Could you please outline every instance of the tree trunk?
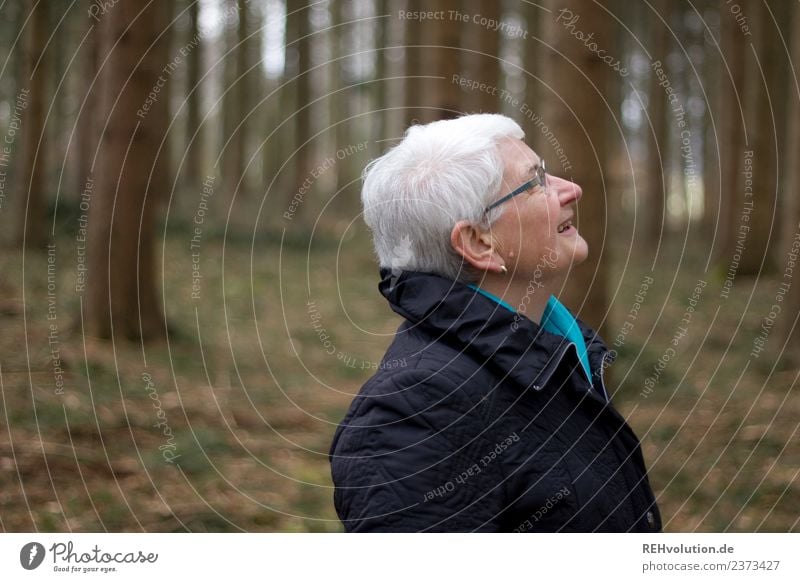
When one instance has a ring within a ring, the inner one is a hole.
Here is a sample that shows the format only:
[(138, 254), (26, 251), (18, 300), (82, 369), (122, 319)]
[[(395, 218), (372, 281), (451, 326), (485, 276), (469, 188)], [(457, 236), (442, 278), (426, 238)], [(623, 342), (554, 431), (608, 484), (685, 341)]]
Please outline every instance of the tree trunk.
[[(358, 115), (365, 109), (359, 106), (363, 90), (346, 75), (346, 71), (355, 69), (356, 56), (345, 57), (360, 50), (355, 43), (345, 41), (358, 34), (361, 25), (358, 21), (361, 14), (354, 11), (352, 3), (339, 2), (333, 7), (334, 13), (333, 17), (339, 32), (334, 51), (338, 59), (335, 64), (333, 79), (334, 88), (338, 90), (333, 101), (334, 108), (333, 117), (336, 123), (334, 151), (346, 151), (361, 140), (373, 141), (372, 150), (373, 157), (377, 157), (384, 149), (385, 144), (377, 142), (381, 137), (375, 132), (380, 131), (381, 122), (373, 123), (373, 118), (385, 119), (385, 116), (376, 110), (384, 106), (380, 102), (371, 110), (375, 112), (366, 120)], [(354, 216), (360, 210), (361, 172), (365, 164), (364, 157), (365, 153), (345, 155), (341, 159), (336, 158), (335, 170), (336, 186), (336, 198), (327, 209), (332, 213), (341, 216)], [(377, 50), (376, 55), (377, 62), (376, 76), (379, 80), (386, 63), (384, 50)], [(369, 85), (379, 94), (384, 90), (377, 86), (384, 84), (378, 80)], [(378, 8), (378, 14), (387, 14), (388, 8), (384, 5)], [(385, 26), (387, 19), (383, 18), (380, 26)]]
[[(221, 115), (220, 164), (221, 184), (224, 194), (217, 202), (224, 204), (226, 210), (232, 198), (237, 179), (234, 160), (233, 136), (237, 123), (236, 119), (237, 115), (235, 104), (237, 100), (236, 49), (238, 37), (230, 22), (224, 22), (221, 36), (224, 46), (223, 52), (222, 79)], [(237, 0), (226, 0), (223, 4), (224, 8), (229, 11), (239, 10)]]
[[(337, 91), (332, 101), (333, 108), (332, 119), (335, 124), (335, 137), (334, 150), (345, 148), (354, 141), (358, 133), (359, 123), (352, 117), (354, 110), (353, 104), (359, 89), (355, 87), (348, 87), (350, 80), (346, 78), (347, 63), (355, 57), (344, 57), (352, 51), (346, 46), (345, 39), (352, 35), (356, 24), (343, 24), (347, 22), (357, 20), (352, 13), (347, 12), (352, 9), (352, 4), (341, 2), (333, 5), (333, 20), (335, 24), (334, 50), (335, 58), (333, 75), (333, 85)], [(330, 207), (333, 212), (348, 215), (358, 211), (359, 203), (358, 194), (360, 190), (360, 169), (356, 167), (353, 156), (347, 156), (341, 160), (337, 160), (335, 166), (336, 189), (335, 187), (336, 198)]]
[[(795, 76), (790, 74), (787, 89), (787, 127), (784, 152), (786, 170), (783, 177), (783, 213), (784, 221), (780, 247), (783, 252), (781, 258), (784, 263), (791, 259), (789, 255), (800, 242), (800, 91)], [(788, 340), (786, 348), (788, 359), (795, 365), (800, 364), (800, 271), (796, 268), (787, 278), (785, 266), (779, 282), (791, 285), (783, 309), (783, 316), (780, 321), (781, 341)], [(790, 37), (791, 47), (791, 59), (797, 76), (797, 67), (800, 62), (800, 35), (795, 34)], [(793, 31), (800, 30), (800, 7), (793, 5), (791, 19)], [(798, 259), (796, 249), (794, 260)]]
[(294, 189), (292, 195), (300, 190), (305, 180), (311, 175), (312, 165), (314, 157), (314, 143), (311, 139), (311, 102), (312, 98), (311, 67), (311, 27), (309, 10), (304, 9), (295, 14), (297, 35), (296, 40), (298, 67), (298, 72), (295, 81), (296, 85), (295, 120), (295, 137), (296, 149), (294, 153), (296, 159), (294, 167)]
[(100, 141), (96, 186), (89, 215), (89, 266), (85, 307), (88, 334), (104, 338), (115, 337), (144, 340), (163, 337), (166, 329), (157, 293), (157, 273), (154, 262), (154, 221), (161, 190), (168, 182), (160, 173), (165, 166), (156, 157), (167, 127), (163, 122), (164, 114), (158, 110), (169, 107), (162, 90), (170, 81), (167, 27), (173, 2), (119, 2), (102, 20), (103, 52), (108, 57), (102, 71), (102, 93), (101, 118), (108, 122)]
[[(422, 80), (421, 96), (424, 100), (420, 118), (424, 124), (435, 120), (456, 118), (463, 110), (463, 94), (454, 78), (461, 73), (460, 60), (462, 52), (460, 48), (462, 23), (456, 18), (446, 18), (440, 21), (431, 19), (424, 20), (421, 24), (424, 45), (428, 45), (421, 73), (427, 76)], [(460, 3), (455, 0), (436, 0), (426, 4), (425, 10), (444, 11), (446, 15), (461, 8)], [(484, 6), (489, 9), (490, 4)]]
[[(387, 108), (387, 85), (389, 81), (384, 80), (387, 76), (387, 52), (384, 48), (387, 46), (390, 18), (380, 18), (376, 26), (375, 59), (375, 80), (372, 93), (373, 99), (372, 111), (374, 111), (369, 120), (372, 127), (370, 138), (370, 152), (372, 157), (378, 157), (383, 150), (382, 140), (388, 137), (387, 126), (388, 112), (380, 110)], [(376, 0), (376, 12), (378, 16), (392, 13), (388, 0)]]
[(43, 54), (48, 38), (48, 24), (47, 3), (35, 0), (28, 0), (29, 18), (25, 35), (23, 90), (27, 90), (28, 102), (27, 110), (23, 115), (22, 162), (21, 171), (17, 180), (20, 194), (19, 199), (26, 202), (21, 208), (23, 213), (20, 225), (19, 239), (26, 249), (43, 250), (48, 239), (46, 220), (47, 215), (46, 176), (47, 149), (48, 145), (45, 134), (45, 118), (48, 99), (47, 90), (47, 57)]
[(203, 43), (200, 38), (199, 19), (199, 2), (190, 0), (189, 14), (190, 20), (190, 25), (188, 33), (189, 38), (188, 42), (194, 46), (187, 58), (187, 85), (186, 144), (185, 182), (189, 187), (196, 188), (202, 183), (203, 138), (202, 127), (200, 121), (200, 105), (201, 89), (200, 85)]
[(722, 213), (719, 235), (724, 242), (724, 249), (720, 256), (722, 272), (727, 272), (731, 269), (736, 251), (737, 238), (739, 234), (742, 208), (741, 203), (744, 130), (744, 122), (743, 118), (745, 78), (744, 73), (745, 47), (740, 31), (724, 0), (720, 0), (719, 6), (721, 37), (721, 56), (724, 61), (720, 77), (720, 85), (717, 94), (717, 107), (719, 123), (721, 170), (720, 176), (721, 180), (720, 186)]
[[(667, 107), (667, 97), (656, 70), (651, 66), (649, 87), (648, 116), (651, 126), (649, 145), (647, 152), (646, 191), (647, 197), (642, 209), (646, 218), (643, 222), (646, 227), (643, 236), (644, 244), (649, 251), (656, 252), (664, 238), (666, 231), (666, 216), (667, 184), (669, 184), (671, 140), (670, 125)], [(666, 71), (668, 57), (670, 50), (670, 32), (669, 4), (667, 0), (655, 0), (652, 5), (653, 9), (667, 21), (663, 23), (656, 15), (648, 11), (648, 20), (650, 24), (649, 38), (652, 42), (650, 53), (652, 62), (660, 62), (660, 69)]]
[(99, 59), (101, 40), (100, 30), (93, 20), (87, 19), (87, 26), (92, 27), (83, 49), (84, 53), (81, 64), (82, 70), (82, 83), (80, 87), (86, 90), (82, 95), (80, 89), (78, 95), (80, 111), (76, 120), (76, 136), (75, 141), (77, 149), (76, 163), (77, 167), (74, 189), (77, 192), (82, 192), (93, 175), (93, 161), (97, 152), (98, 136), (98, 126), (97, 119), (99, 96), (101, 89), (101, 80), (98, 76)]
[[(384, 113), (384, 120), (386, 128), (382, 140), (400, 138), (406, 127), (405, 103), (405, 82), (403, 77), (405, 69), (404, 56), (405, 52), (404, 45), (407, 41), (405, 37), (405, 22), (392, 16), (398, 4), (387, 1), (385, 4), (381, 3), (377, 15), (389, 14), (393, 17), (387, 18), (382, 47), (392, 47), (384, 51), (384, 64), (386, 75), (392, 80), (384, 82), (384, 92), (385, 100), (382, 106), (388, 109)], [(377, 144), (378, 154), (383, 153), (394, 142), (384, 141)]]
[(245, 73), (248, 67), (248, 44), (246, 40), (248, 32), (248, 6), (246, 0), (230, 0), (231, 8), (236, 8), (238, 19), (236, 32), (228, 31), (228, 48), (233, 50), (226, 58), (226, 75), (228, 82), (225, 88), (229, 89), (223, 98), (224, 119), (227, 123), (224, 133), (226, 142), (223, 157), (224, 179), (227, 200), (232, 202), (234, 195), (246, 197), (247, 182), (244, 175), (244, 165), (247, 135), (247, 124), (241, 123), (247, 113), (248, 96), (248, 77)]
[[(405, 120), (404, 129), (416, 123), (420, 123), (423, 103), (422, 94), (423, 83), (420, 77), (423, 64), (423, 49), (418, 47), (423, 44), (422, 27), (419, 22), (406, 18), (404, 22), (405, 66), (405, 85), (404, 92)], [(406, 9), (410, 12), (417, 12), (422, 10), (423, 4), (422, 0), (406, 0)]]
[(455, 118), (465, 109), (463, 105), (464, 97), (455, 77), (461, 73), (460, 61), (462, 52), (460, 48), (462, 22), (456, 18), (450, 18), (449, 14), (458, 11), (462, 8), (459, 2), (452, 0), (435, 0), (424, 4), (416, 0), (408, 0), (408, 11), (425, 11), (444, 12), (444, 19), (428, 19), (421, 21), (408, 19), (406, 23), (406, 104), (409, 114), (409, 123), (428, 123), (436, 120)]
[(294, 114), (298, 103), (297, 96), (297, 77), (299, 73), (299, 60), (297, 40), (299, 36), (299, 20), (305, 11), (294, 5), (287, 5), (285, 25), (285, 47), (284, 68), (281, 80), (282, 89), (279, 94), (279, 108), (283, 114), (279, 116), (279, 120), (282, 124), (280, 130), (276, 134), (276, 152), (282, 163), (282, 167), (279, 178), (280, 182), (278, 186), (284, 191), (285, 202), (290, 205), (293, 198), (297, 192), (294, 181), (296, 177), (295, 166), (297, 162), (295, 153), (298, 146), (296, 126), (297, 120)]
[[(702, 231), (709, 242), (709, 257), (713, 262), (718, 259), (721, 251), (724, 216), (722, 212), (721, 175), (722, 170), (721, 159), (721, 122), (719, 109), (715, 106), (719, 101), (719, 92), (721, 77), (722, 63), (716, 47), (710, 40), (710, 34), (705, 32), (703, 75), (701, 86), (706, 92), (706, 110), (703, 119), (702, 145), (703, 161), (703, 206)], [(725, 97), (730, 100), (730, 94)]]
[(246, 164), (246, 157), (248, 138), (248, 124), (244, 121), (249, 112), (250, 94), (251, 87), (250, 78), (250, 47), (252, 43), (248, 38), (250, 26), (247, 0), (238, 0), (238, 44), (236, 59), (237, 90), (235, 96), (234, 106), (236, 110), (235, 118), (239, 128), (235, 130), (233, 162), (236, 180), (239, 184), (239, 196), (246, 198), (248, 188)]
[[(277, 129), (279, 124), (285, 119), (280, 113), (285, 110), (281, 107), (284, 90), (278, 91), (278, 87), (282, 82), (281, 78), (273, 79), (265, 73), (260, 76), (263, 97), (269, 96), (261, 105), (262, 110), (261, 115), (264, 130), (260, 137), (262, 141), (261, 163), (262, 171), (262, 190), (267, 196), (274, 197), (280, 186), (278, 173), (283, 160), (281, 156), (288, 146), (281, 139), (283, 129)], [(261, 31), (259, 38), (259, 46), (264, 46), (267, 42), (267, 28), (269, 24), (269, 19), (275, 17), (274, 13), (264, 10)]]
[[(755, 52), (758, 58), (749, 51), (745, 73), (747, 77), (745, 93), (746, 148), (752, 152), (752, 182), (749, 186), (746, 175), (740, 202), (743, 214), (750, 209), (747, 240), (741, 255), (738, 275), (752, 275), (774, 271), (775, 262), (770, 249), (776, 245), (777, 222), (776, 211), (778, 167), (775, 143), (777, 130), (775, 123), (771, 93), (776, 56), (773, 49), (776, 37), (768, 8), (760, 3), (752, 6), (751, 19)], [(722, 17), (733, 17), (729, 14)]]
[[(543, 47), (540, 40), (540, 23), (543, 18), (549, 17), (534, 3), (524, 4), (525, 27), (528, 33), (524, 41), (523, 67), (524, 71), (525, 89), (524, 104), (528, 110), (537, 111), (539, 104), (540, 82), (537, 78), (540, 72), (538, 68), (540, 56)], [(531, 121), (525, 117), (518, 120), (528, 136), (534, 135)]]
[[(607, 219), (616, 210), (609, 207), (615, 199), (609, 195), (606, 185), (609, 170), (606, 150), (607, 130), (613, 113), (604, 102), (611, 68), (574, 36), (563, 24), (578, 15), (578, 20), (572, 22), (576, 30), (594, 33), (593, 40), (599, 48), (609, 50), (612, 41), (608, 15), (599, 3), (559, 3), (549, 0), (543, 4), (552, 11), (542, 18), (544, 42), (541, 64), (542, 76), (549, 89), (542, 91), (543, 122), (547, 124), (563, 149), (563, 157), (557, 154), (557, 145), (551, 140), (542, 139), (537, 151), (548, 163), (548, 171), (579, 184), (585, 194), (577, 206), (578, 230), (589, 245), (589, 256), (585, 263), (573, 270), (560, 297), (589, 324), (602, 332), (608, 315), (607, 283), (610, 266)], [(561, 10), (569, 10), (573, 14), (566, 20), (567, 13)]]
[[(466, 25), (471, 38), (477, 37), (476, 52), (467, 51), (463, 54), (469, 64), (467, 76), (471, 79), (482, 83), (493, 90), (478, 90), (470, 92), (465, 100), (469, 103), (470, 112), (495, 113), (500, 111), (500, 39), (500, 33), (487, 26), (470, 22)], [(494, 22), (502, 22), (502, 2), (498, 1), (490, 2), (481, 2), (477, 0), (470, 0), (467, 5), (469, 14), (478, 14)], [(458, 43), (458, 28), (451, 33), (454, 43)], [(446, 58), (453, 59), (454, 55), (446, 55)], [(472, 49), (468, 43), (465, 48)]]

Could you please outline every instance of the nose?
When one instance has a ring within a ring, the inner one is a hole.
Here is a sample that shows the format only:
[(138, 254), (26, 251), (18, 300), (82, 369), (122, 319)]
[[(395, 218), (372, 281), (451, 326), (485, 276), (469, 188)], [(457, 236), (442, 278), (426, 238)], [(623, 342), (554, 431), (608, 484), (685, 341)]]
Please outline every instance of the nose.
[(582, 197), (582, 190), (580, 186), (574, 182), (555, 176), (547, 175), (548, 185), (557, 195), (559, 199), (560, 205), (564, 206), (577, 201)]

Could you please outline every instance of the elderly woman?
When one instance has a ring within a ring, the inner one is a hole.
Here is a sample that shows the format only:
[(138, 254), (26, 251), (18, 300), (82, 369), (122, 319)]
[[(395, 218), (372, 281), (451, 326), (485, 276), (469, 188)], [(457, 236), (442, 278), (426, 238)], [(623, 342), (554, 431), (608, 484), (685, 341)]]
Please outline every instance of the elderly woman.
[(365, 219), (372, 232), (382, 278), (378, 288), (403, 320), (376, 374), (362, 388), (336, 432), (330, 453), (336, 510), (347, 531), (479, 531), (518, 532), (659, 531), (662, 525), (637, 438), (612, 404), (603, 381), (603, 370), (610, 362), (600, 337), (569, 312), (554, 296), (564, 285), (571, 267), (587, 258), (587, 245), (574, 225), (575, 207), (582, 194), (579, 185), (546, 173), (545, 162), (522, 141), (524, 134), (518, 124), (505, 116), (480, 114), (411, 127), (398, 145), (367, 167), (362, 195)]

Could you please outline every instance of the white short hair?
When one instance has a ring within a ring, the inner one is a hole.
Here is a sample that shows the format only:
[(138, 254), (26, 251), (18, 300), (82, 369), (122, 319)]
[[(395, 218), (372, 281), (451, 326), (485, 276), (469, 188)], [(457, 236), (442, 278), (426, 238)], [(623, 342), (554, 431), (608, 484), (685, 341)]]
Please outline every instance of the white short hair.
[(462, 257), (451, 247), (450, 237), (453, 226), (461, 219), (479, 223), (485, 218), (490, 225), (502, 212), (502, 207), (492, 211), (488, 217), (483, 216), (484, 208), (498, 197), (505, 168), (496, 144), (504, 138), (524, 138), (524, 132), (516, 122), (506, 116), (495, 114), (477, 114), (410, 127), (401, 142), (386, 153), (368, 164), (363, 175), (362, 201), (365, 221), (372, 231), (376, 255), (381, 267), (435, 273), (452, 279), (475, 280), (475, 276), (465, 267)]

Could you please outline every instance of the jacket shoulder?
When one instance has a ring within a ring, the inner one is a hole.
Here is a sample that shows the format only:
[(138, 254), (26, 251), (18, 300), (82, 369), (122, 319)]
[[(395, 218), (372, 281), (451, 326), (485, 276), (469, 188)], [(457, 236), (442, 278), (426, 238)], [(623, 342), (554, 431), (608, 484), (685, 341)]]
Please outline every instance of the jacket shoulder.
[[(347, 531), (462, 531), (492, 527), (491, 523), (501, 511), (490, 502), (479, 508), (473, 505), (480, 496), (477, 492), (491, 489), (489, 482), (500, 482), (492, 470), (478, 475), (473, 466), (480, 450), (486, 447), (485, 432), (480, 415), (474, 413), (474, 406), (451, 378), (423, 365), (409, 369), (380, 372), (368, 381), (354, 400), (350, 412), (337, 431), (331, 451), (332, 478), (335, 486), (334, 503)], [(449, 480), (464, 475), (471, 476), (464, 486), (455, 488)]]
[[(367, 382), (379, 384), (389, 381), (406, 385), (421, 379), (428, 383), (429, 390), (436, 392), (443, 390), (451, 391), (454, 387), (458, 389), (460, 394), (474, 404), (481, 400), (482, 396), (497, 382), (486, 363), (476, 360), (468, 349), (451, 345), (442, 338), (436, 338), (417, 327), (412, 327), (404, 323), (400, 327), (396, 336), (378, 367), (378, 372)], [(397, 374), (406, 370), (410, 375)], [(370, 386), (371, 391), (378, 388)]]

